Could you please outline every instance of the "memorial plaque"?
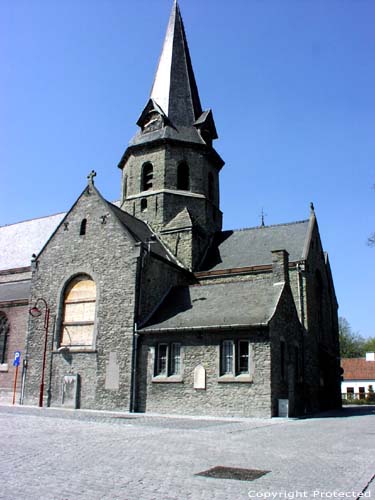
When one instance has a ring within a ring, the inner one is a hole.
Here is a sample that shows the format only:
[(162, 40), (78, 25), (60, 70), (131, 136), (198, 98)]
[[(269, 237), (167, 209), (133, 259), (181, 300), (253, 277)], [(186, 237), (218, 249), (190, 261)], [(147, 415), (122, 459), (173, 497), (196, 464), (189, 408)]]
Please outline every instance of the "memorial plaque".
[(198, 365), (194, 370), (194, 389), (203, 390), (207, 389), (206, 388), (206, 372), (205, 368), (201, 365)]
[(77, 409), (79, 400), (78, 396), (79, 392), (79, 374), (69, 375), (64, 376), (63, 380), (62, 389), (62, 403), (63, 407), (68, 408)]
[(105, 388), (111, 390), (119, 390), (119, 366), (117, 362), (117, 352), (109, 352), (109, 359), (107, 363), (106, 369)]

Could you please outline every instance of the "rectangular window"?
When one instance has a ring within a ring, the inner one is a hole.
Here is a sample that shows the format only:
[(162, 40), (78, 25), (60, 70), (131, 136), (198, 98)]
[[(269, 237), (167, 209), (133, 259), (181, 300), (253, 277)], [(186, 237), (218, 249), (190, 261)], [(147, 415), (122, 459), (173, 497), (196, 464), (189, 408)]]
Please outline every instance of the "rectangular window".
[(220, 371), (220, 375), (234, 375), (249, 374), (249, 362), (250, 358), (249, 353), (249, 342), (246, 340), (240, 340), (237, 342), (230, 340), (226, 340), (222, 342), (221, 348)]
[(354, 399), (354, 388), (352, 387), (347, 387), (347, 399)]
[(181, 345), (178, 343), (173, 343), (171, 344), (170, 353), (170, 375), (180, 375), (181, 371)]
[(155, 367), (155, 376), (164, 376), (181, 375), (181, 343), (161, 343), (156, 346)]
[(167, 375), (167, 361), (168, 345), (166, 344), (159, 344), (157, 347), (156, 369), (156, 375)]
[(222, 375), (229, 374), (233, 374), (233, 349), (234, 351), (233, 341), (228, 340), (224, 341), (223, 341), (222, 345), (221, 368), (221, 373)]
[(239, 357), (238, 362), (238, 373), (241, 374), (245, 373), (249, 373), (249, 345), (248, 341), (244, 341), (240, 340), (238, 344), (239, 348), (238, 349), (238, 353)]

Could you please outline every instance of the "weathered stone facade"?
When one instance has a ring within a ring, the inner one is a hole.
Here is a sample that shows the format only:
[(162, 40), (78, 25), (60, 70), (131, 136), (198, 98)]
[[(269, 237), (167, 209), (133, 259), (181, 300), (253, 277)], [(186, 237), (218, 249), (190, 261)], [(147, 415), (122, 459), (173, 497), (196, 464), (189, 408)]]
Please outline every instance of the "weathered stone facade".
[[(42, 298), (51, 313), (46, 348), (44, 314), (30, 319), (26, 345), (27, 366), (24, 402), (38, 404), (41, 393), (41, 383), (45, 385), (43, 405), (188, 414), (271, 417), (278, 414), (280, 400), (288, 401), (289, 415), (296, 415), (338, 405), (340, 394), (338, 350), (337, 305), (328, 258), (323, 252), (313, 206), (308, 221), (232, 231), (222, 231), (222, 216), (219, 205), (219, 173), (224, 163), (211, 145), (217, 134), (211, 110), (202, 111), (178, 5), (174, 2), (166, 39), (150, 98), (138, 121), (140, 130), (131, 141), (119, 164), (122, 171), (122, 195), (119, 208), (104, 200), (96, 188), (90, 174), (88, 185), (33, 262), (30, 306)], [(96, 294), (86, 295), (89, 284)]]

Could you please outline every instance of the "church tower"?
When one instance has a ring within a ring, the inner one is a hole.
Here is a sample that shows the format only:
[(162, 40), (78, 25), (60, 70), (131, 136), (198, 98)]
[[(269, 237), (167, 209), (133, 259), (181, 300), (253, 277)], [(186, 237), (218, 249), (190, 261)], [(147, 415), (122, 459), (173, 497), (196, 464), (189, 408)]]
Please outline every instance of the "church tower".
[(198, 267), (216, 231), (220, 231), (222, 226), (222, 214), (219, 208), (219, 173), (224, 163), (211, 144), (217, 136), (212, 110), (202, 111), (199, 95), (178, 3), (174, 0), (161, 55), (149, 99), (137, 122), (140, 129), (130, 142), (119, 164), (122, 171), (122, 185), (121, 208), (148, 223), (182, 264), (193, 270)]

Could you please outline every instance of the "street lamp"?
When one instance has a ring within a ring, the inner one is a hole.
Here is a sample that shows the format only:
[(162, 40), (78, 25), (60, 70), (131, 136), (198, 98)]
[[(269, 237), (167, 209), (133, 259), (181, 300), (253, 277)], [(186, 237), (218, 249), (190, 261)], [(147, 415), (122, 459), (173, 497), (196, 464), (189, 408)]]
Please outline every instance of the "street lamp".
[(29, 314), (34, 318), (41, 316), (42, 312), (40, 308), (38, 307), (38, 303), (42, 303), (45, 309), (44, 318), (44, 326), (45, 334), (43, 355), (43, 359), (41, 380), (39, 396), (39, 407), (43, 407), (44, 383), (45, 371), (46, 361), (46, 357), (48, 334), (49, 318), (50, 314), (50, 310), (46, 301), (44, 298), (38, 298), (35, 303), (33, 307), (29, 309)]

